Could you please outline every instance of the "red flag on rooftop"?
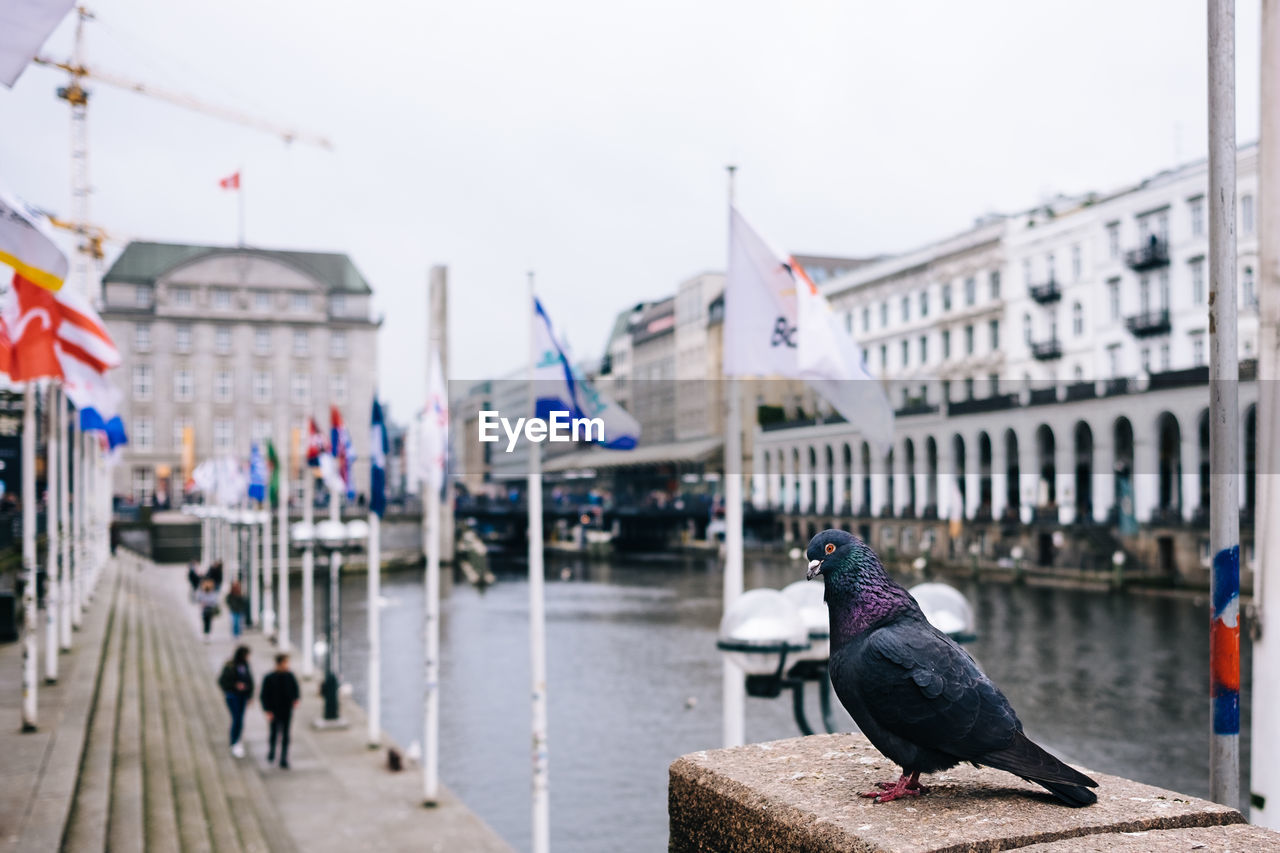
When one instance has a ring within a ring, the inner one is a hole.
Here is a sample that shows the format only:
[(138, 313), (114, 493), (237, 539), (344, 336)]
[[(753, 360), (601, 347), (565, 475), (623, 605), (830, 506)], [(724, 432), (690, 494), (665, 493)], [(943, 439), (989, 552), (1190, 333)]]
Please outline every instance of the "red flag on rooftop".
[(225, 189), (229, 189), (240, 190), (240, 172), (238, 171), (231, 175), (220, 180), (219, 183), (220, 188)]

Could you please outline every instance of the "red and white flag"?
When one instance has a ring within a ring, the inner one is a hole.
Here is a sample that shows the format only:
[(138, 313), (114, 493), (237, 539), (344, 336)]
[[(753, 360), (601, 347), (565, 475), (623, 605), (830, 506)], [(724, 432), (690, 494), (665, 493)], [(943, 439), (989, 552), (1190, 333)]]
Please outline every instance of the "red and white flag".
[(98, 315), (84, 298), (68, 289), (53, 292), (32, 283), (15, 273), (11, 287), (0, 298), (0, 371), (7, 373), (14, 382), (48, 377), (64, 378), (60, 354), (71, 356), (99, 374), (122, 363), (120, 354)]
[(220, 188), (225, 189), (239, 190), (241, 185), (241, 173), (238, 171), (231, 175), (219, 180), (219, 184)]

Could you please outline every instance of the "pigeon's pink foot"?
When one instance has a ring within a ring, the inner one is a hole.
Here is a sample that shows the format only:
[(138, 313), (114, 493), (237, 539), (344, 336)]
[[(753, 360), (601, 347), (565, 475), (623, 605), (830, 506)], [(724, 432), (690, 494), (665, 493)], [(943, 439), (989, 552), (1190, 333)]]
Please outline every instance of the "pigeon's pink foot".
[(918, 796), (928, 791), (919, 781), (919, 772), (909, 775), (904, 774), (895, 782), (881, 782), (875, 783), (880, 790), (859, 794), (865, 798), (871, 798), (878, 803), (884, 803), (908, 796)]

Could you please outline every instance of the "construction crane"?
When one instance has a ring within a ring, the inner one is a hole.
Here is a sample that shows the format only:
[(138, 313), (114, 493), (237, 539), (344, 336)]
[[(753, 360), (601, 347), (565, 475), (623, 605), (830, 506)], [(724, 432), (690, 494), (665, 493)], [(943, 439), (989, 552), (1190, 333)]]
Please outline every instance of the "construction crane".
[(57, 96), (68, 103), (71, 109), (71, 164), (72, 208), (70, 220), (59, 220), (54, 224), (83, 236), (73, 274), (88, 296), (89, 262), (101, 262), (103, 256), (102, 243), (106, 233), (90, 222), (89, 144), (87, 128), (87, 108), (90, 92), (83, 84), (86, 79), (171, 103), (191, 110), (278, 136), (286, 141), (315, 145), (328, 151), (334, 147), (326, 138), (284, 126), (225, 107), (208, 104), (189, 95), (155, 87), (114, 74), (88, 68), (84, 61), (84, 24), (95, 17), (87, 8), (78, 5), (73, 52), (69, 61), (61, 62), (42, 56), (34, 57), (35, 63), (67, 72), (70, 76), (67, 86), (57, 88)]

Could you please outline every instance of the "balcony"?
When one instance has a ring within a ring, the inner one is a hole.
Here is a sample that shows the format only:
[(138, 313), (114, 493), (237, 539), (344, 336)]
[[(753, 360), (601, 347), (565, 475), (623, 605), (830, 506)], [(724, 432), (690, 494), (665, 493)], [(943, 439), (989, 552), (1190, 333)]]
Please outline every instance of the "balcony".
[(1037, 360), (1044, 361), (1055, 360), (1061, 358), (1062, 354), (1062, 348), (1060, 340), (1055, 338), (1044, 341), (1034, 341), (1030, 344), (1032, 356)]
[(1049, 387), (1032, 389), (1029, 394), (1028, 405), (1049, 405), (1058, 403), (1057, 391), (1057, 387)]
[(1167, 334), (1171, 328), (1169, 313), (1167, 309), (1148, 311), (1126, 318), (1125, 325), (1134, 336), (1141, 338)]
[(1057, 302), (1062, 298), (1062, 292), (1056, 280), (1051, 280), (1046, 283), (1037, 285), (1033, 285), (1029, 287), (1029, 296), (1036, 302), (1042, 305), (1045, 305)]
[(982, 398), (953, 401), (947, 404), (948, 416), (974, 414), (1015, 408), (1018, 404), (1017, 394), (1001, 394)]
[(1065, 396), (1066, 400), (1071, 401), (1097, 398), (1097, 390), (1096, 385), (1092, 382), (1082, 381), (1067, 385), (1065, 389)]
[(1126, 265), (1135, 272), (1139, 272), (1169, 265), (1168, 245), (1166, 241), (1152, 235), (1145, 246), (1126, 252), (1125, 257)]

